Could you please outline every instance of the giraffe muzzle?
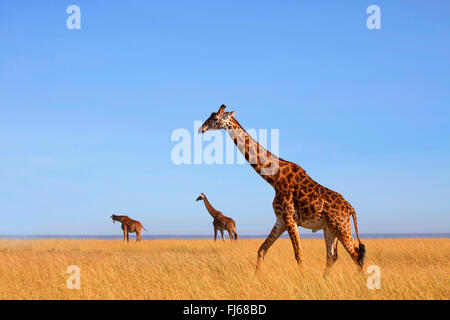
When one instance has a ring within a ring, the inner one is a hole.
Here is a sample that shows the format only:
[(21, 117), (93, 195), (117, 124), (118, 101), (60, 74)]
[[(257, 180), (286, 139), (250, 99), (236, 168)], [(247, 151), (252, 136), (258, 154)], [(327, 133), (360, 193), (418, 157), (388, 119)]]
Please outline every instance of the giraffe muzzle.
[(201, 134), (205, 132), (206, 130), (207, 129), (203, 127), (205, 126), (201, 126), (198, 131), (199, 134)]

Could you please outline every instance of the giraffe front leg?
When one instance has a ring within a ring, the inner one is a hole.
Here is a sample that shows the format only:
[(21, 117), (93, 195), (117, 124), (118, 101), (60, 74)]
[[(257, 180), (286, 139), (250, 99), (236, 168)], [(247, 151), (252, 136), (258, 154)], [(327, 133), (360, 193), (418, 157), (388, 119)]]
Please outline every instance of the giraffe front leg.
[(295, 214), (295, 210), (293, 198), (293, 194), (289, 192), (290, 193), (282, 193), (278, 199), (276, 207), (280, 211), (284, 221), (293, 247), (295, 259), (296, 259), (299, 269), (302, 275), (304, 275), (303, 266), (303, 253), (301, 249), (300, 243), (300, 239), (297, 224), (294, 218)]
[(222, 229), (220, 229), (221, 234), (223, 242), (225, 242), (225, 240), (224, 233)]
[(300, 239), (298, 229), (298, 227), (296, 223), (292, 217), (289, 217), (285, 219), (286, 227), (290, 237), (294, 252), (294, 255), (298, 265), (298, 267), (302, 275), (304, 275), (303, 264), (303, 253), (301, 249), (300, 243)]
[(279, 237), (286, 229), (284, 222), (281, 218), (277, 218), (277, 220), (271, 231), (269, 235), (264, 242), (260, 247), (258, 251), (258, 255), (256, 267), (256, 273), (260, 270), (262, 263), (262, 262), (268, 250), (271, 246)]
[(217, 229), (218, 228), (214, 227), (214, 242), (216, 242), (217, 238)]

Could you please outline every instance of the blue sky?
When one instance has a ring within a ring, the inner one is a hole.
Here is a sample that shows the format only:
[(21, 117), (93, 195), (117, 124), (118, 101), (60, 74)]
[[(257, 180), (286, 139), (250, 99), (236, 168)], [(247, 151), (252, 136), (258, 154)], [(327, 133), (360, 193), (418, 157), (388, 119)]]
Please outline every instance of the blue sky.
[[(113, 213), (126, 214), (142, 221), (151, 234), (212, 234), (212, 221), (202, 204), (193, 200), (203, 191), (215, 207), (236, 220), (239, 234), (268, 234), (275, 220), (271, 205), (275, 192), (247, 165), (174, 165), (171, 160), (171, 133), (178, 128), (192, 129), (194, 120), (203, 121), (223, 103), (236, 112), (236, 117), (245, 128), (280, 129), (280, 157), (299, 164), (318, 182), (341, 193), (356, 208), (360, 232), (450, 232), (450, 26), (448, 1), (321, 1), (119, 1), (1, 1), (0, 6), (0, 216), (0, 234), (120, 234), (120, 228), (107, 218)], [(81, 7), (81, 30), (66, 29), (67, 8), (71, 3)], [(381, 7), (381, 30), (368, 30), (366, 7), (375, 3)]]

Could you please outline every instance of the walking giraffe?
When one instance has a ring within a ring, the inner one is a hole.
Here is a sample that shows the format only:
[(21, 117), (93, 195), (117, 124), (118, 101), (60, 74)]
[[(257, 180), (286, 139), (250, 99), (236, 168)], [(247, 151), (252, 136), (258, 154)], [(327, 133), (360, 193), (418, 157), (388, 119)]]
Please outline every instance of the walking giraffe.
[[(339, 240), (356, 264), (362, 269), (365, 255), (365, 247), (360, 240), (357, 227), (355, 211), (342, 195), (327, 188), (314, 181), (299, 165), (277, 157), (257, 143), (242, 127), (234, 117), (235, 112), (225, 112), (226, 105), (222, 105), (216, 114), (214, 111), (199, 129), (199, 133), (203, 133), (209, 130), (225, 129), (246, 160), (259, 175), (275, 189), (275, 197), (273, 201), (273, 207), (276, 217), (276, 222), (269, 235), (259, 249), (256, 267), (257, 272), (261, 267), (262, 262), (269, 248), (279, 237), (283, 232), (287, 230), (294, 249), (294, 255), (301, 273), (303, 274), (303, 253), (301, 249), (298, 226), (310, 229), (314, 232), (323, 229), (326, 246), (326, 265), (324, 273), (325, 278), (338, 257), (337, 250), (337, 241)], [(357, 247), (352, 239), (350, 216), (352, 216), (359, 245)]]
[(231, 218), (225, 216), (219, 211), (214, 208), (210, 203), (207, 198), (205, 194), (201, 193), (199, 197), (195, 200), (198, 201), (203, 200), (206, 208), (211, 215), (214, 219), (213, 223), (214, 229), (214, 242), (217, 238), (217, 231), (220, 230), (222, 236), (222, 240), (225, 241), (224, 234), (224, 230), (228, 231), (231, 240), (238, 240), (238, 236), (236, 232), (236, 226), (235, 221)]

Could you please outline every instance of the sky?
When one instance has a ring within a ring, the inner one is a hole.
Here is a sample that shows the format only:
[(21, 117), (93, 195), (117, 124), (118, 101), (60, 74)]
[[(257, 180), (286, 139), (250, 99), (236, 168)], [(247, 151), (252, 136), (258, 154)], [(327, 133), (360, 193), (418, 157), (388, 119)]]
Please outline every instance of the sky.
[[(194, 201), (202, 191), (216, 208), (236, 220), (238, 235), (264, 235), (269, 233), (275, 221), (272, 205), (274, 190), (255, 173), (248, 164), (175, 164), (170, 156), (177, 142), (170, 139), (176, 129), (187, 129), (194, 140), (194, 121), (203, 121), (222, 104), (226, 104), (244, 128), (279, 130), (279, 156), (300, 165), (317, 182), (342, 194), (357, 211), (359, 233), (423, 233), (450, 232), (450, 27), (448, 1), (214, 1), (39, 1), (3, 0), (0, 8), (0, 235), (70, 234), (75, 235), (112, 235), (121, 233), (120, 227), (109, 219), (112, 213), (128, 215), (141, 221), (152, 235), (213, 235), (212, 220), (202, 203)], [(381, 29), (368, 30), (366, 8), (374, 3), (381, 8)], [(68, 29), (66, 8), (73, 4), (78, 5), (81, 12), (81, 29)], [(301, 233), (308, 234), (312, 231), (300, 228)]]

